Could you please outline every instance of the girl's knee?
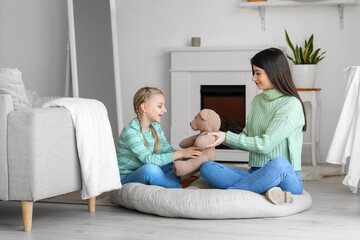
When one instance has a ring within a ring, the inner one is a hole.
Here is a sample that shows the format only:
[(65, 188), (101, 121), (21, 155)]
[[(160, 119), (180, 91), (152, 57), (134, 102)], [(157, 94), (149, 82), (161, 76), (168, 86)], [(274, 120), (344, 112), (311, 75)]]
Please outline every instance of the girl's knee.
[(163, 172), (160, 167), (154, 164), (146, 164), (141, 167), (142, 169), (143, 175), (150, 176), (158, 174), (162, 174)]

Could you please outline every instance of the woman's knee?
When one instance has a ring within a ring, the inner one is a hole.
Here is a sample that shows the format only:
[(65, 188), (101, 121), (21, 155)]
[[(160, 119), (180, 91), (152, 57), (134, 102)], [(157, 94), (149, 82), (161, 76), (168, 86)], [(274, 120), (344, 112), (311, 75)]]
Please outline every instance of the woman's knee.
[(293, 169), (293, 168), (290, 162), (285, 158), (281, 157), (277, 157), (273, 159), (268, 162), (272, 164), (271, 165), (277, 169)]
[(303, 188), (298, 188), (300, 189), (297, 189), (291, 192), (293, 193), (291, 194), (300, 195), (303, 193)]
[(207, 161), (203, 163), (202, 164), (200, 168), (200, 171), (201, 175), (206, 174), (206, 172), (207, 172), (212, 169), (213, 169), (216, 164), (217, 166), (217, 163), (212, 161)]

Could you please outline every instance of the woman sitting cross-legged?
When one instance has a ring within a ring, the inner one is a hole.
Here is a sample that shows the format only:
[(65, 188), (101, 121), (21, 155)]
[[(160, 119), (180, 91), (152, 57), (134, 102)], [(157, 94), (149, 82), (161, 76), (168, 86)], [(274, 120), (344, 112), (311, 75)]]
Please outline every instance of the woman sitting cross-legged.
[(251, 60), (253, 75), (252, 80), (263, 93), (257, 95), (252, 102), (246, 126), (240, 134), (229, 132), (214, 132), (210, 134), (216, 137), (216, 141), (207, 147), (213, 147), (223, 143), (233, 148), (250, 152), (249, 162), (250, 170), (245, 171), (225, 166), (215, 162), (206, 162), (202, 164), (200, 171), (203, 178), (211, 186), (222, 189), (238, 189), (251, 191), (257, 193), (265, 193), (268, 200), (276, 205), (291, 201), (291, 194), (301, 194), (303, 190), (302, 180), (300, 176), (303, 133), (306, 129), (306, 118), (304, 105), (294, 85), (287, 60), (283, 52), (275, 48), (270, 48), (257, 53)]

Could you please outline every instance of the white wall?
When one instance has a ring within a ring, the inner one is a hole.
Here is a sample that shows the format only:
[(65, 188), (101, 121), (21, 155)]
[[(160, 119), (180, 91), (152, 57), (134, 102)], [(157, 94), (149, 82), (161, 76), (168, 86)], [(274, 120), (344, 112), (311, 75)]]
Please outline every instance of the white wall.
[(63, 96), (65, 90), (66, 60), (68, 36), (67, 26), (66, 1), (62, 0), (30, 0), (0, 0), (0, 67), (17, 68), (22, 72), (24, 83), (27, 88), (33, 89), (41, 94)]
[[(157, 86), (163, 90), (167, 99), (167, 106), (170, 107), (170, 74), (168, 70), (170, 66), (170, 58), (165, 49), (171, 47), (180, 47), (189, 46), (191, 36), (201, 36), (202, 46), (276, 45), (285, 46), (284, 29), (286, 28), (293, 42), (300, 43), (314, 34), (316, 48), (320, 47), (327, 52), (327, 57), (319, 64), (318, 79), (316, 87), (322, 88), (321, 94), (322, 106), (321, 114), (322, 119), (321, 130), (321, 153), (323, 161), (326, 156), (339, 116), (342, 107), (344, 88), (343, 74), (342, 69), (350, 65), (359, 65), (360, 43), (360, 34), (358, 26), (360, 19), (360, 7), (345, 7), (344, 12), (345, 21), (343, 30), (339, 30), (339, 16), (337, 7), (311, 8), (274, 8), (266, 10), (266, 31), (262, 32), (259, 14), (255, 9), (241, 9), (237, 6), (238, 0), (122, 0), (117, 2), (118, 14), (122, 87), (126, 90), (123, 97), (124, 105), (124, 119), (126, 124), (134, 115), (131, 104), (132, 96), (137, 89), (145, 85)], [(164, 131), (168, 134), (170, 127), (170, 114), (167, 114), (162, 123)]]
[[(320, 47), (327, 52), (327, 57), (319, 66), (317, 87), (321, 88), (322, 111), (321, 138), (321, 155), (325, 158), (342, 108), (344, 85), (342, 69), (351, 65), (360, 65), (360, 33), (357, 26), (360, 21), (360, 7), (345, 7), (344, 12), (345, 21), (344, 30), (339, 30), (338, 10), (334, 7), (314, 8), (274, 8), (266, 10), (266, 31), (262, 33), (258, 11), (250, 9), (241, 9), (237, 6), (238, 0), (117, 0), (121, 78), (122, 82), (125, 124), (135, 116), (132, 107), (132, 97), (136, 90), (142, 86), (149, 85), (161, 88), (165, 92), (169, 113), (170, 99), (170, 57), (165, 48), (189, 46), (191, 36), (201, 36), (203, 46), (279, 45), (285, 46), (284, 27), (288, 31), (294, 43), (302, 42), (314, 32), (315, 38), (315, 47)], [(22, 71), (25, 85), (44, 95), (64, 95), (67, 46), (67, 13), (65, 0), (0, 0), (0, 67), (17, 67)], [(165, 133), (169, 136), (170, 122), (170, 113), (164, 116), (162, 124)]]

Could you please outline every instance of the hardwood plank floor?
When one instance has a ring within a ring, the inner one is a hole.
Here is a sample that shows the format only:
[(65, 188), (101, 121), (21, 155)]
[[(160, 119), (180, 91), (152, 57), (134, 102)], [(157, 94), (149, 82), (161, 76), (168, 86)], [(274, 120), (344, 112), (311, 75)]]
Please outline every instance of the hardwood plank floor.
[(25, 239), (55, 239), (140, 239), (155, 240), (166, 239), (202, 239), (206, 240), (239, 239), (250, 239), (254, 240), (261, 239), (271, 240), (288, 239), (309, 239), (313, 240), (324, 239), (328, 240), (335, 239), (339, 240), (360, 239), (360, 195), (351, 193), (349, 189), (341, 184), (343, 177), (329, 177), (316, 181), (304, 181), (305, 188), (311, 195), (313, 199), (313, 204), (310, 210), (287, 217), (277, 218), (242, 219), (212, 220), (200, 220), (173, 218), (167, 218), (150, 215), (114, 206), (96, 206), (96, 213), (87, 213), (87, 205), (44, 203), (34, 203), (33, 232), (23, 232), (20, 202), (0, 202), (0, 240)]

